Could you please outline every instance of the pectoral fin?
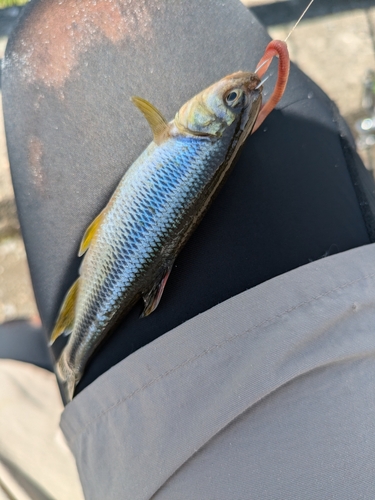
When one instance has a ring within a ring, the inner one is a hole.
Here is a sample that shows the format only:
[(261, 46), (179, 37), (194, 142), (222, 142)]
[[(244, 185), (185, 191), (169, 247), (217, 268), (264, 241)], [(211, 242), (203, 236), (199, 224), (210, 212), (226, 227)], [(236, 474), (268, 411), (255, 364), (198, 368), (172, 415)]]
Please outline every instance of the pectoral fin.
[(62, 334), (67, 335), (71, 333), (73, 327), (75, 315), (75, 307), (77, 296), (78, 289), (79, 285), (79, 277), (69, 290), (64, 300), (60, 310), (59, 315), (54, 328), (52, 332), (50, 340), (49, 345), (52, 345), (57, 338)]
[(102, 211), (92, 222), (88, 227), (85, 232), (81, 242), (78, 254), (79, 258), (80, 257), (87, 251), (95, 234), (96, 234), (97, 230), (101, 223), (104, 215), (104, 211)]
[(173, 266), (173, 261), (165, 270), (162, 275), (161, 279), (157, 280), (154, 285), (148, 293), (143, 295), (144, 305), (144, 310), (140, 317), (145, 317), (149, 315), (156, 309), (159, 304), (161, 298), (166, 284), (170, 274)]
[(154, 136), (154, 142), (159, 145), (161, 143), (165, 140), (169, 128), (169, 124), (158, 110), (150, 103), (146, 100), (136, 96), (132, 96), (132, 101), (143, 114), (148, 122), (150, 126)]

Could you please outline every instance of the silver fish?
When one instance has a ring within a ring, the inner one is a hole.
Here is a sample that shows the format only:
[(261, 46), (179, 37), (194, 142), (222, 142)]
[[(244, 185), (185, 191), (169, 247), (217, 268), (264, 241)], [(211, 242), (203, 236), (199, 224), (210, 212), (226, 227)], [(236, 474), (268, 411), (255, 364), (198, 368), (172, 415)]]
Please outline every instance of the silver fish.
[(88, 359), (121, 315), (126, 314), (141, 296), (144, 301), (144, 315), (150, 314), (158, 305), (175, 258), (201, 219), (219, 188), (223, 183), (240, 148), (254, 125), (261, 106), (260, 78), (254, 73), (238, 72), (227, 76), (198, 94), (182, 106), (169, 124), (149, 102), (134, 96), (133, 101), (149, 122), (154, 135), (153, 141), (127, 171), (107, 205), (88, 228), (82, 240), (79, 255), (86, 253), (81, 266), (80, 275), (67, 294), (51, 337), (51, 344), (61, 333), (71, 335), (62, 353), (57, 366), (58, 375), (66, 391), (67, 399), (72, 399), (75, 387), (81, 378)]

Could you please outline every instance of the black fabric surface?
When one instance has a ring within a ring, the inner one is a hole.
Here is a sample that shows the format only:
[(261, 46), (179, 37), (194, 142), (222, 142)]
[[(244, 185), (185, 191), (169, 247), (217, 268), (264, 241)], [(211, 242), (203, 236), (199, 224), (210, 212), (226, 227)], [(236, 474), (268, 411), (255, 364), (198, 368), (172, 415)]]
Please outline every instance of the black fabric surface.
[[(197, 0), (112, 2), (116, 7), (105, 26), (100, 20), (109, 8), (105, 1), (75, 3), (38, 0), (26, 7), (23, 17), (8, 44), (4, 69), (3, 92), (6, 131), (17, 204), (39, 310), (46, 330), (51, 331), (63, 297), (77, 276), (80, 260), (76, 257), (80, 240), (87, 226), (103, 207), (123, 174), (152, 139), (148, 125), (131, 103), (130, 96), (138, 95), (150, 100), (169, 120), (187, 99), (227, 74), (239, 70), (254, 70), (269, 40), (267, 33), (252, 14), (237, 0)], [(293, 65), (287, 90), (280, 104), (256, 133), (249, 138), (230, 177), (203, 221), (177, 259), (158, 309), (149, 317), (140, 320), (141, 306), (140, 302), (99, 348), (89, 364), (78, 387), (78, 392), (119, 361), (172, 328), (228, 298), (275, 276), (317, 259), (374, 241), (374, 185), (353, 150), (352, 138), (326, 95)], [(55, 358), (59, 355), (66, 339), (60, 338), (53, 347)], [(273, 88), (275, 73), (265, 85), (265, 95)], [(364, 195), (367, 206), (361, 210)]]

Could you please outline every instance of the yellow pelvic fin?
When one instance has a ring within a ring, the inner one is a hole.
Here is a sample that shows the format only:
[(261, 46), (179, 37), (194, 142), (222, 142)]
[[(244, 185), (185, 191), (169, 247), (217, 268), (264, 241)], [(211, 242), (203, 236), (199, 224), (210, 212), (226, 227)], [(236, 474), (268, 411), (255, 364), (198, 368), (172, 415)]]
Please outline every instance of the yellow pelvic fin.
[(102, 211), (92, 222), (88, 227), (85, 232), (81, 242), (78, 254), (79, 258), (80, 257), (87, 251), (96, 232), (102, 221), (104, 215), (104, 211)]
[(132, 101), (144, 115), (150, 126), (154, 136), (154, 142), (159, 145), (161, 143), (165, 140), (169, 126), (168, 122), (165, 119), (157, 109), (150, 103), (146, 100), (136, 96), (132, 96)]
[(78, 289), (79, 287), (79, 277), (69, 290), (64, 300), (60, 310), (59, 315), (54, 328), (52, 332), (50, 341), (49, 345), (52, 345), (57, 338), (62, 334), (69, 334), (72, 330), (74, 322), (75, 316), (75, 307)]

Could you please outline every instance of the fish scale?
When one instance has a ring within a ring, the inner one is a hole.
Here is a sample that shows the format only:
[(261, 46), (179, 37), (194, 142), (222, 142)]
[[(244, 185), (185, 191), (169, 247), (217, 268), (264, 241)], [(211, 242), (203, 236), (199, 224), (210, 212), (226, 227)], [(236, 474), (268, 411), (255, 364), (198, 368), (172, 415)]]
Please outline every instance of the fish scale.
[[(226, 149), (221, 142), (214, 144), (208, 139), (198, 139), (193, 137), (167, 141), (162, 147), (157, 147), (152, 143), (127, 174), (116, 190), (110, 210), (103, 221), (102, 229), (96, 238), (96, 244), (90, 247), (84, 261), (80, 286), (84, 290), (77, 303), (77, 315), (73, 332), (78, 338), (85, 337), (86, 343), (90, 339), (94, 345), (96, 340), (120, 308), (125, 309), (134, 302), (134, 297), (149, 290), (142, 288), (147, 285), (138, 277), (150, 272), (152, 266), (154, 275), (149, 281), (149, 288), (159, 273), (159, 263), (154, 259), (166, 247), (170, 247), (171, 234), (175, 229), (180, 227), (190, 206), (199, 195), (202, 188), (215, 173), (218, 162), (223, 161)], [(78, 342), (70, 353), (70, 363), (74, 366), (81, 353)], [(84, 267), (96, 268), (95, 279), (85, 279)], [(189, 226), (189, 221), (185, 220), (182, 230)], [(128, 305), (124, 296), (128, 295)], [(171, 247), (166, 252), (175, 250)]]
[(201, 219), (218, 189), (222, 184), (245, 137), (249, 134), (258, 114), (261, 102), (258, 77), (251, 73), (238, 72), (223, 79), (199, 94), (181, 108), (172, 122), (168, 123), (151, 104), (140, 98), (132, 98), (148, 121), (154, 134), (154, 140), (126, 172), (106, 207), (88, 228), (81, 243), (80, 254), (85, 254), (80, 271), (80, 275), (67, 294), (51, 337), (52, 341), (63, 332), (70, 333), (70, 338), (61, 355), (57, 365), (57, 374), (69, 400), (73, 397), (74, 389), (81, 378), (87, 362), (119, 317), (128, 311), (141, 296), (145, 304), (144, 315), (150, 314), (158, 305), (175, 258)]

